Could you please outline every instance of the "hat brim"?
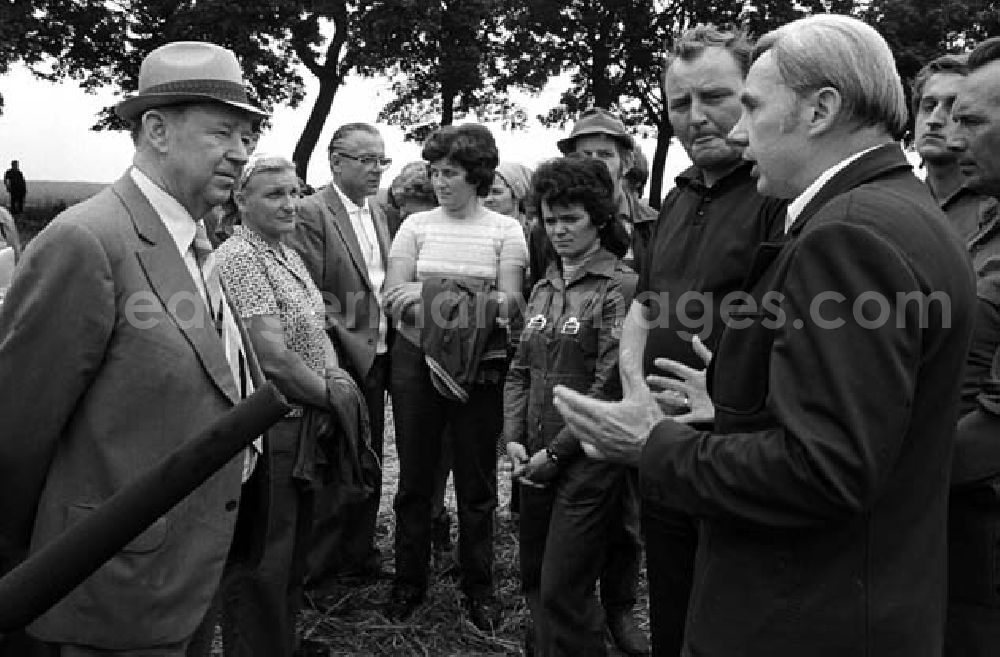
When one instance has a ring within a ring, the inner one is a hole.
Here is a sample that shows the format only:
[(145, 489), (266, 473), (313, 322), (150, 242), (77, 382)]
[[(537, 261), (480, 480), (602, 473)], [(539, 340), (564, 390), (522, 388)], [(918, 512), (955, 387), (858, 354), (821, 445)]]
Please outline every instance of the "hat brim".
[(635, 149), (635, 143), (631, 136), (618, 134), (599, 127), (587, 129), (557, 141), (557, 146), (561, 153), (568, 155), (573, 152), (575, 141), (580, 138), (593, 135), (604, 135), (624, 144), (628, 149)]
[(132, 121), (146, 111), (156, 108), (188, 103), (219, 103), (242, 110), (252, 115), (262, 118), (267, 118), (271, 115), (267, 112), (250, 104), (216, 97), (208, 94), (167, 92), (152, 94), (140, 95), (123, 100), (116, 105), (114, 111), (121, 118), (127, 121)]

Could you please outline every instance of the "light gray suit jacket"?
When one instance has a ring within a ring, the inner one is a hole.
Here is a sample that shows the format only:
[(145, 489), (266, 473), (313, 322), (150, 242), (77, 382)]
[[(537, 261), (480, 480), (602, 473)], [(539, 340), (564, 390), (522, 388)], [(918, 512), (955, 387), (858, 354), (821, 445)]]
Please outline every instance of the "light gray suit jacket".
[[(169, 232), (128, 174), (111, 187), (62, 213), (32, 242), (19, 266), (0, 314), (0, 567), (6, 569), (26, 553), (40, 548), (239, 401), (238, 393), (220, 340), (211, 323), (194, 315), (203, 302)], [(188, 638), (200, 622), (217, 587), (231, 541), (241, 487), (242, 458), (235, 459), (143, 533), (28, 629), (45, 641), (127, 649), (176, 642)]]

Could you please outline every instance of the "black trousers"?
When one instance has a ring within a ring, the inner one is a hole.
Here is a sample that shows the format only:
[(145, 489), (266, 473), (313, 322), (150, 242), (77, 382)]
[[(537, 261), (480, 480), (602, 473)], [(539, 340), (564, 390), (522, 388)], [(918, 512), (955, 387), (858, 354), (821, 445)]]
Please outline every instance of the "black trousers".
[(19, 214), (23, 212), (26, 193), (23, 192), (19, 193), (10, 193), (10, 211), (14, 214)]
[[(381, 489), (381, 474), (375, 493), (361, 502), (346, 502), (336, 489), (317, 491), (313, 511), (313, 527), (307, 561), (306, 589), (321, 595), (329, 591), (339, 577), (381, 569), (381, 557), (375, 543), (375, 536)], [(388, 356), (378, 355), (364, 381), (356, 381), (364, 394), (370, 417), (372, 447), (381, 462), (383, 455), (383, 444), (385, 400), (389, 371)]]
[(698, 541), (698, 523), (694, 517), (666, 507), (643, 503), (642, 508), (642, 528), (645, 541), (647, 573), (649, 592), (649, 610), (652, 650), (654, 657), (677, 657), (681, 654), (689, 599), (693, 581), (694, 564)]
[(631, 610), (637, 602), (637, 590), (639, 574), (641, 567), (643, 545), (637, 471), (631, 468), (625, 471), (622, 487), (619, 509), (613, 517), (609, 532), (610, 545), (606, 565), (600, 577), (600, 594), (603, 607), (608, 613), (617, 613)]
[(453, 439), (453, 479), (457, 497), (461, 588), (470, 597), (492, 596), (493, 536), (493, 517), (496, 504), (496, 443), (502, 424), (502, 398), (500, 385), (475, 385), (466, 404), (446, 399), (434, 389), (422, 351), (403, 337), (395, 341), (392, 353), (391, 391), (400, 474), (394, 504), (395, 516), (396, 584), (422, 590), (426, 588), (429, 572), (432, 503), (441, 455), (443, 430), (449, 425)]
[(605, 568), (616, 540), (612, 530), (620, 518), (623, 499), (629, 485), (627, 479), (635, 472), (622, 466), (580, 457), (564, 467), (558, 478), (545, 489), (522, 486), (520, 517), (520, 555), (523, 590), (531, 610), (536, 636), (536, 650), (539, 655), (571, 655), (578, 657), (607, 654), (604, 637), (604, 615), (597, 597), (596, 584)]

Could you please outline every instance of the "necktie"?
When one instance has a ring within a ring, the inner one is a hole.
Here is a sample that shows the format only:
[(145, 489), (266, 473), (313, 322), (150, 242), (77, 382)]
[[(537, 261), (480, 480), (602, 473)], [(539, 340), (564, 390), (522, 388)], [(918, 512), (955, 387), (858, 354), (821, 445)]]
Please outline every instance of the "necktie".
[[(203, 223), (198, 221), (195, 237), (191, 247), (200, 270), (206, 294), (209, 313), (218, 334), (223, 343), (226, 357), (239, 393), (239, 398), (244, 399), (254, 392), (254, 388), (240, 333), (224, 292), (216, 261), (215, 254)], [(256, 451), (249, 447), (244, 464), (244, 482), (248, 479), (256, 460)]]

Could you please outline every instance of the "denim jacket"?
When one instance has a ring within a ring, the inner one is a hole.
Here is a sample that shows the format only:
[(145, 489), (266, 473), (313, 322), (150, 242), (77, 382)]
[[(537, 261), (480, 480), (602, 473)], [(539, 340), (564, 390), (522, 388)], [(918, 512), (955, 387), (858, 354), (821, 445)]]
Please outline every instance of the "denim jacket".
[(525, 326), (518, 348), (507, 377), (504, 391), (505, 441), (523, 443), (530, 453), (549, 446), (561, 459), (569, 459), (582, 452), (579, 442), (568, 430), (553, 404), (552, 390), (555, 385), (563, 385), (595, 397), (606, 399), (620, 399), (621, 391), (618, 367), (618, 350), (623, 322), (635, 290), (636, 274), (602, 247), (592, 255), (566, 284), (556, 263), (551, 263), (545, 276), (533, 288), (524, 318)]

